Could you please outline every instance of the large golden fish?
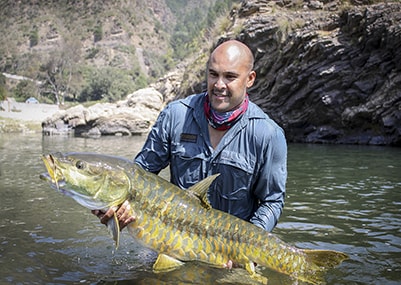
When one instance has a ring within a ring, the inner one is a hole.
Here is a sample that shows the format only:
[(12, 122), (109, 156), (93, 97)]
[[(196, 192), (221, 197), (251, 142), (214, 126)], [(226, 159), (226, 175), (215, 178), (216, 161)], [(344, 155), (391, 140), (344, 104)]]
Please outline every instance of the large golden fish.
[[(52, 187), (73, 198), (82, 205), (90, 209), (107, 209), (118, 205), (127, 200), (131, 202), (132, 215), (137, 219), (128, 226), (128, 232), (145, 246), (157, 251), (159, 255), (153, 267), (156, 272), (172, 270), (182, 265), (184, 261), (200, 261), (216, 267), (226, 268), (236, 264), (244, 267), (254, 279), (266, 284), (268, 279), (255, 272), (254, 263), (288, 275), (293, 278), (314, 284), (324, 284), (324, 275), (327, 270), (336, 266), (349, 257), (345, 254), (337, 251), (300, 249), (285, 243), (276, 236), (230, 214), (211, 208), (206, 193), (216, 175), (207, 178), (185, 191), (158, 176), (148, 172), (129, 160), (118, 157), (86, 153), (57, 153), (42, 156), (48, 172), (41, 177), (50, 181)], [(108, 224), (118, 247), (119, 233), (117, 217), (113, 217)]]

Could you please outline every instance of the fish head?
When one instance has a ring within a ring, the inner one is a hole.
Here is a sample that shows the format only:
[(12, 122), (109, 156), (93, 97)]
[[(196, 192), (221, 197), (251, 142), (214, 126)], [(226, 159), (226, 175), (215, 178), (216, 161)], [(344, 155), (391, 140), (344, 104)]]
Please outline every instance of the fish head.
[(41, 156), (48, 173), (41, 174), (41, 178), (48, 181), (53, 188), (72, 198), (85, 207), (91, 209), (106, 209), (120, 204), (127, 199), (131, 187), (127, 169), (133, 163), (124, 159), (105, 155), (86, 153), (54, 153)]

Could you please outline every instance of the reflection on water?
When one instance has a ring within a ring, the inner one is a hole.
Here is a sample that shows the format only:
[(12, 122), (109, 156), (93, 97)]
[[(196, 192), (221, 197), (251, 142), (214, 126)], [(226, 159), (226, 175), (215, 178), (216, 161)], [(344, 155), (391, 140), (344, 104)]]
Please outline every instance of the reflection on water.
[[(140, 247), (127, 234), (123, 233), (120, 247), (116, 252), (105, 228), (93, 215), (70, 199), (57, 193), (37, 177), (45, 170), (40, 159), (40, 154), (56, 151), (86, 151), (112, 154), (132, 158), (143, 144), (144, 137), (103, 137), (99, 139), (90, 139), (66, 137), (42, 137), (38, 135), (2, 135), (0, 139), (0, 214), (0, 283), (25, 284), (165, 284), (203, 284), (219, 282), (225, 284), (249, 284), (250, 280), (243, 270), (227, 271), (208, 267), (197, 263), (191, 263), (176, 271), (157, 275), (152, 273), (151, 268), (156, 256), (153, 252)], [(286, 205), (283, 216), (274, 232), (284, 240), (300, 247), (333, 249), (349, 253), (350, 259), (327, 274), (327, 284), (401, 284), (401, 150), (397, 148), (289, 144), (288, 168), (289, 172)], [(280, 274), (259, 268), (269, 279), (271, 284), (292, 284), (292, 280)]]

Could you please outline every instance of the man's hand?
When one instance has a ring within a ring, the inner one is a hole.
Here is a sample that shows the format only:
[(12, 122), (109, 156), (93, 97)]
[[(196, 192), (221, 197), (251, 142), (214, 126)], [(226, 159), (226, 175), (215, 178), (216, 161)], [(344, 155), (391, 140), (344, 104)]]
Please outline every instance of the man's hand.
[(116, 213), (119, 223), (120, 231), (124, 228), (130, 223), (134, 221), (135, 221), (135, 219), (131, 214), (131, 207), (128, 201), (126, 200), (123, 204), (118, 207), (111, 208), (105, 212), (104, 212), (100, 210), (92, 210), (91, 212), (99, 218), (101, 223), (107, 225), (108, 220), (112, 218), (114, 215), (114, 213)]

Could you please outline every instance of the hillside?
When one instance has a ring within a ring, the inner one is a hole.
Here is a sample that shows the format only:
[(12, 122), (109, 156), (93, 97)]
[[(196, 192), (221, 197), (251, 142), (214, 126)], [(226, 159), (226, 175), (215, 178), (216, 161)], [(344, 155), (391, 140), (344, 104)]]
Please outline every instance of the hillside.
[(43, 101), (62, 103), (66, 100), (86, 101), (91, 100), (114, 101), (121, 99), (129, 93), (139, 88), (144, 87), (170, 70), (196, 50), (199, 41), (218, 15), (225, 13), (234, 1), (225, 1), (207, 0), (203, 1), (163, 0), (135, 1), (123, 0), (114, 1), (74, 0), (63, 1), (41, 0), (32, 1), (28, 0), (15, 1), (7, 0), (0, 3), (0, 28), (2, 35), (0, 42), (0, 71), (34, 79), (43, 83), (38, 86), (30, 82), (24, 82), (19, 86), (7, 85), (12, 96), (23, 99), (32, 96), (39, 97)]

